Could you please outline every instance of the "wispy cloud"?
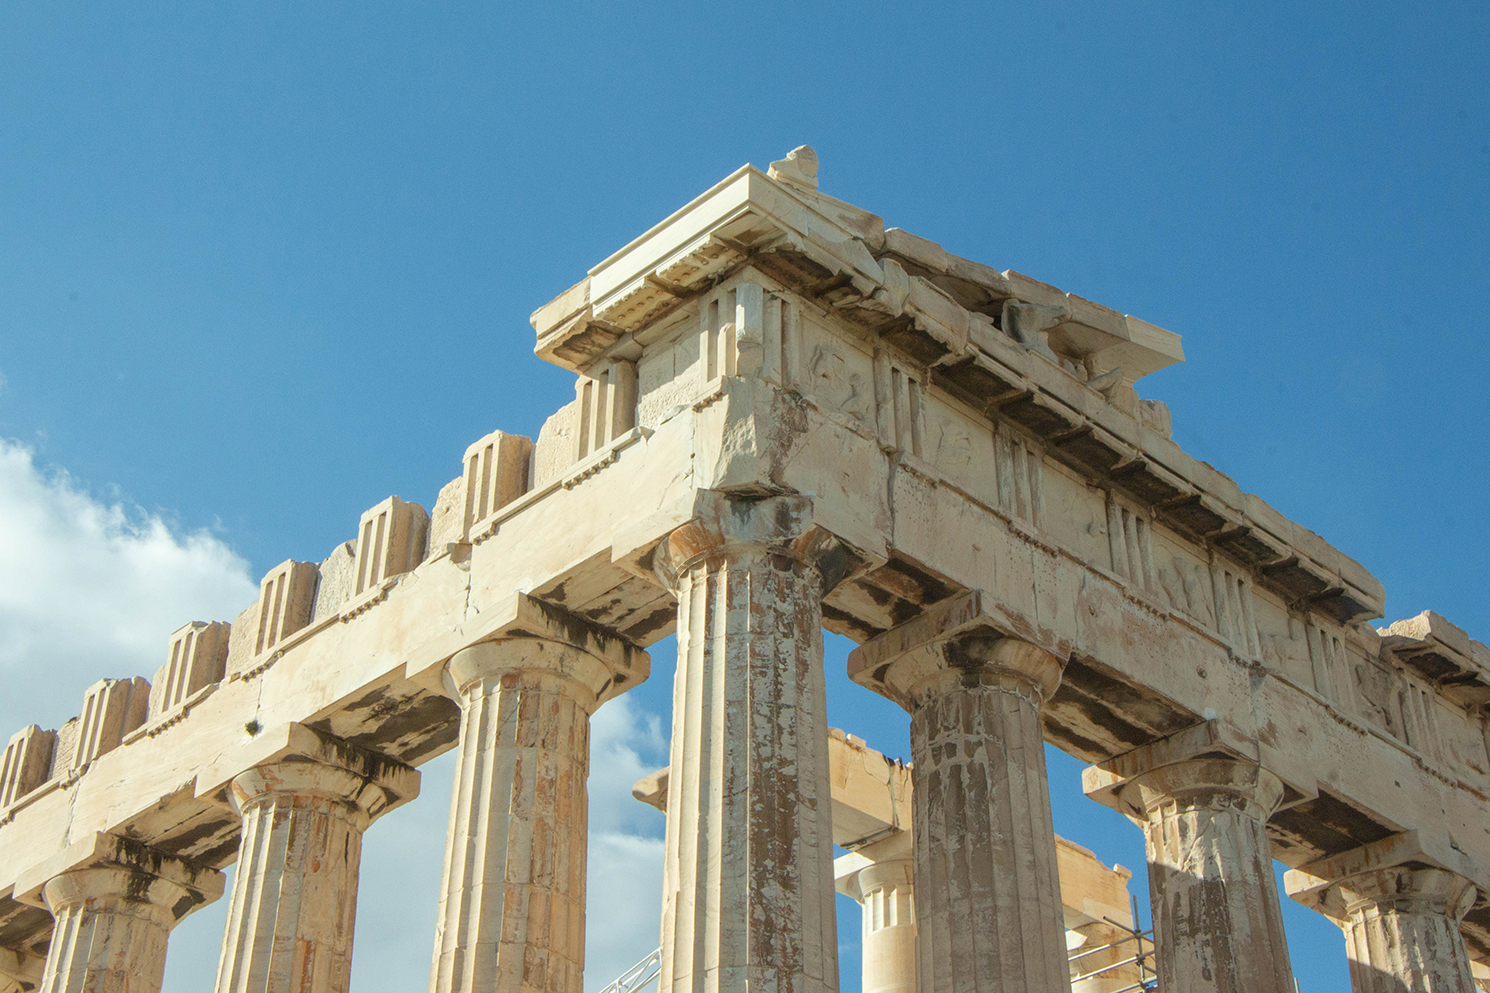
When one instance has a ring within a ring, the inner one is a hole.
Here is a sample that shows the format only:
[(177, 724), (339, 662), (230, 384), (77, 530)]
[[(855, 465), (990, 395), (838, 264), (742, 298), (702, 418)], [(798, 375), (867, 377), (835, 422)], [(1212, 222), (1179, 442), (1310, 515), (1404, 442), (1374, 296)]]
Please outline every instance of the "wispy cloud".
[[(84, 689), (101, 677), (150, 676), (163, 660), (168, 633), (190, 620), (231, 619), (259, 593), (245, 560), (209, 531), (183, 531), (117, 496), (101, 500), (66, 472), (39, 466), (32, 448), (0, 438), (0, 675), (8, 691), (0, 695), (0, 737), (31, 722), (54, 728), (78, 711)], [(666, 724), (623, 696), (601, 707), (592, 720), (586, 989), (599, 990), (658, 944), (663, 816), (631, 797), (631, 784), (667, 762)], [(424, 988), (432, 944), (455, 756), (452, 752), (424, 766), (422, 796), (372, 826), (365, 838), (357, 923), (353, 986), (370, 990)], [(164, 989), (166, 993), (211, 987), (228, 903), (225, 898), (189, 917), (172, 933)]]
[(123, 501), (101, 502), (63, 471), (38, 467), (33, 450), (19, 443), (0, 438), (0, 674), (8, 688), (0, 698), (0, 734), (6, 735), (31, 722), (54, 728), (79, 710), (84, 689), (101, 677), (150, 676), (163, 661), (168, 633), (191, 620), (230, 619), (257, 596), (257, 584), (250, 578), (248, 562), (207, 531), (180, 532), (160, 517)]

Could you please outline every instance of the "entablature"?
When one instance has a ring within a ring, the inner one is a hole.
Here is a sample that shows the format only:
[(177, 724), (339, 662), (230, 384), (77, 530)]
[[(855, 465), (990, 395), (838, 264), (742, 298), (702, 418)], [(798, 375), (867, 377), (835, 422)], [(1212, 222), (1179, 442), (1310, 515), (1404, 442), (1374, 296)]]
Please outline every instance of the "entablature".
[[(611, 354), (624, 341), (652, 343), (650, 328), (674, 326), (670, 315), (704, 299), (746, 266), (830, 316), (877, 354), (881, 348), (911, 369), (915, 389), (939, 389), (986, 417), (1016, 425), (1093, 484), (1123, 493), (1151, 511), (1151, 517), (1201, 544), (1218, 549), (1298, 611), (1350, 624), (1381, 616), (1385, 590), (1365, 569), (1309, 531), (1288, 520), (1219, 472), (1185, 454), (1168, 436), (1168, 411), (1131, 393), (1137, 377), (1184, 359), (1177, 335), (1010, 271), (1003, 273), (948, 254), (936, 244), (897, 229), (885, 231), (879, 217), (824, 196), (795, 178), (782, 182), (747, 165), (591, 270), (585, 280), (533, 314), (540, 356), (580, 372)], [(897, 388), (876, 382), (880, 401)]]

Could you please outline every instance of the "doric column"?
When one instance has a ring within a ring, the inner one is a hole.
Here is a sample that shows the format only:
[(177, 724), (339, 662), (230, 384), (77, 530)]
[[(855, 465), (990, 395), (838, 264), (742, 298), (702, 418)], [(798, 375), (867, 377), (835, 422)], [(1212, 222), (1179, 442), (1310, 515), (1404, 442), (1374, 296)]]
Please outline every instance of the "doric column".
[(800, 495), (747, 499), (700, 493), (693, 521), (674, 531), (653, 555), (658, 577), (678, 596), (678, 664), (675, 682), (664, 874), (660, 993), (767, 990), (777, 993), (825, 993), (838, 987), (821, 624), (821, 598), (841, 579), (852, 554), (811, 522), (811, 502)]
[(1064, 991), (1070, 986), (1039, 709), (1060, 680), (1064, 661), (1035, 645), (1005, 636), (985, 612), (978, 593), (966, 593), (931, 608), (918, 617), (864, 644), (849, 657), (849, 676), (903, 705), (912, 714), (911, 735), (919, 978), (922, 993), (961, 991)]
[(216, 982), (216, 993), (345, 993), (349, 985), (362, 835), (374, 819), (418, 794), (419, 772), (398, 762), (293, 723), (268, 734), (254, 747), (273, 750), (264, 760), (231, 778), (228, 798), (243, 821), (240, 849)]
[(1477, 900), (1478, 889), (1471, 880), (1438, 864), (1421, 850), (1416, 832), (1409, 831), (1290, 870), (1284, 877), (1290, 896), (1332, 918), (1343, 929), (1354, 993), (1475, 993), (1476, 985), (1459, 923)]
[(1343, 925), (1354, 993), (1476, 993), (1467, 953), (1458, 924), (1475, 899), (1476, 889), (1467, 879), (1442, 869), (1397, 867), (1371, 872), (1340, 882), (1338, 893), (1348, 917)]
[(862, 958), (861, 987), (864, 993), (916, 993), (916, 930), (914, 894), (914, 875), (910, 833), (898, 832), (885, 839), (835, 859), (836, 889), (860, 904), (862, 919)]
[(589, 720), (596, 706), (647, 678), (650, 664), (646, 653), (611, 633), (519, 594), (505, 608), (510, 615), (489, 640), (456, 653), (446, 668), (446, 687), (462, 707), (458, 767), (455, 775), (430, 993), (581, 993), (584, 952)]
[[(167, 856), (144, 845), (109, 835), (99, 834), (68, 849), (38, 873), (47, 880), (39, 886), (31, 878), (16, 881), (17, 894), (39, 892), (56, 921), (39, 989), (43, 993), (158, 993), (162, 982), (169, 931), (186, 915), (221, 895), (224, 879), (220, 872)], [(70, 865), (65, 871), (52, 874), (53, 865)]]
[(1158, 973), (1161, 989), (1191, 993), (1293, 993), (1293, 985), (1266, 824), (1284, 797), (1283, 781), (1253, 760), (1212, 751), (1216, 757), (1189, 757), (1173, 762), (1161, 746), (1148, 757), (1154, 761), (1115, 759), (1130, 775), (1117, 788), (1088, 769), (1088, 794), (1113, 803), (1141, 825), (1145, 833)]

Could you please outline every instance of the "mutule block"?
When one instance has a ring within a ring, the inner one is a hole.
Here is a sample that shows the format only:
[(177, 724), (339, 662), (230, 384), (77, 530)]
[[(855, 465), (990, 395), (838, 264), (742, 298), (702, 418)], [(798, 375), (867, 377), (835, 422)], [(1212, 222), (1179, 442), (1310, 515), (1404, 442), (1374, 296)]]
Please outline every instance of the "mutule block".
[(317, 564), (286, 560), (267, 574), (261, 582), (261, 593), (254, 653), (256, 657), (274, 649), (283, 639), (304, 627), (309, 621), (313, 606), (318, 570)]
[(151, 684), (142, 677), (121, 680), (103, 679), (91, 686), (86, 693), (71, 764), (73, 770), (81, 769), (93, 760), (117, 747), (124, 736), (142, 725), (147, 715)]
[(362, 515), (356, 547), (354, 597), (374, 588), (389, 577), (410, 571), (422, 560), (429, 523), (428, 515), (421, 505), (404, 501), (396, 496), (391, 496)]
[(48, 777), (56, 735), (55, 731), (43, 730), (36, 725), (31, 725), (11, 737), (0, 763), (0, 810), (8, 807), (17, 800), (42, 784)]
[(156, 673), (150, 711), (153, 718), (179, 708), (191, 695), (223, 678), (231, 625), (223, 622), (208, 622), (196, 621), (183, 626), (170, 636), (167, 662)]
[(469, 541), (483, 532), (486, 524), (500, 509), (527, 492), (530, 487), (530, 467), (534, 445), (530, 438), (494, 431), (467, 448), (464, 459), (464, 485), (465, 489), (463, 539)]

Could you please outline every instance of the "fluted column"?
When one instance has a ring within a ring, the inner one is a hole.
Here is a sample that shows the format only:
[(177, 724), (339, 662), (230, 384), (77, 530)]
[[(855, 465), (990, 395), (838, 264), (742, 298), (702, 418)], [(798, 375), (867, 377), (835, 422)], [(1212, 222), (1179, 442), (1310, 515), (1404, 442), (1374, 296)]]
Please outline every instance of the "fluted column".
[(861, 646), (850, 656), (850, 676), (903, 705), (912, 714), (911, 735), (919, 983), (923, 993), (962, 991), (1066, 991), (1070, 986), (1040, 711), (1062, 676), (1063, 660), (1032, 644), (1004, 636), (984, 612), (979, 594), (969, 592)]
[(161, 988), (169, 932), (185, 915), (222, 894), (223, 876), (217, 871), (165, 856), (138, 843), (104, 835), (89, 843), (94, 849), (92, 856), (77, 867), (51, 877), (41, 890), (56, 922), (39, 989), (43, 993), (157, 993)]
[(1468, 878), (1415, 858), (1408, 864), (1379, 864), (1388, 847), (1409, 847), (1416, 839), (1398, 836), (1362, 849), (1352, 850), (1289, 873), (1287, 879), (1295, 897), (1334, 918), (1344, 932), (1354, 993), (1475, 993), (1476, 985), (1459, 923), (1475, 902), (1478, 890)]
[(513, 619), (494, 639), (461, 651), (448, 662), (446, 684), (462, 707), (459, 755), (452, 800), (430, 993), (581, 993), (584, 953), (589, 719), (599, 703), (640, 682), (649, 673), (646, 653), (601, 630), (522, 596), (511, 603)]
[(675, 684), (664, 867), (661, 993), (768, 990), (778, 993), (826, 993), (837, 989), (837, 952), (820, 600), (842, 573), (842, 547), (811, 523), (811, 502), (799, 495), (742, 500), (701, 493), (694, 521), (674, 532), (653, 557), (659, 577), (678, 596), (678, 663)]
[(837, 891), (853, 898), (860, 905), (862, 917), (861, 956), (861, 986), (863, 993), (916, 993), (916, 931), (913, 865), (909, 834), (898, 832), (889, 838), (838, 858), (835, 862)]
[(1158, 972), (1161, 988), (1176, 993), (1293, 993), (1293, 983), (1265, 823), (1283, 798), (1283, 783), (1254, 762), (1224, 758), (1203, 758), (1177, 762), (1137, 775), (1122, 791), (1141, 813), (1146, 842)]
[(362, 836), (369, 825), (393, 806), (418, 794), (419, 773), (400, 763), (295, 724), (287, 754), (238, 774), (230, 781), (229, 796), (243, 823), (240, 851), (215, 987), (217, 993), (345, 993), (349, 986)]
[(1476, 888), (1467, 879), (1442, 869), (1393, 867), (1355, 877), (1338, 884), (1348, 917), (1344, 928), (1354, 993), (1474, 993), (1475, 987), (1459, 922), (1475, 900)]

